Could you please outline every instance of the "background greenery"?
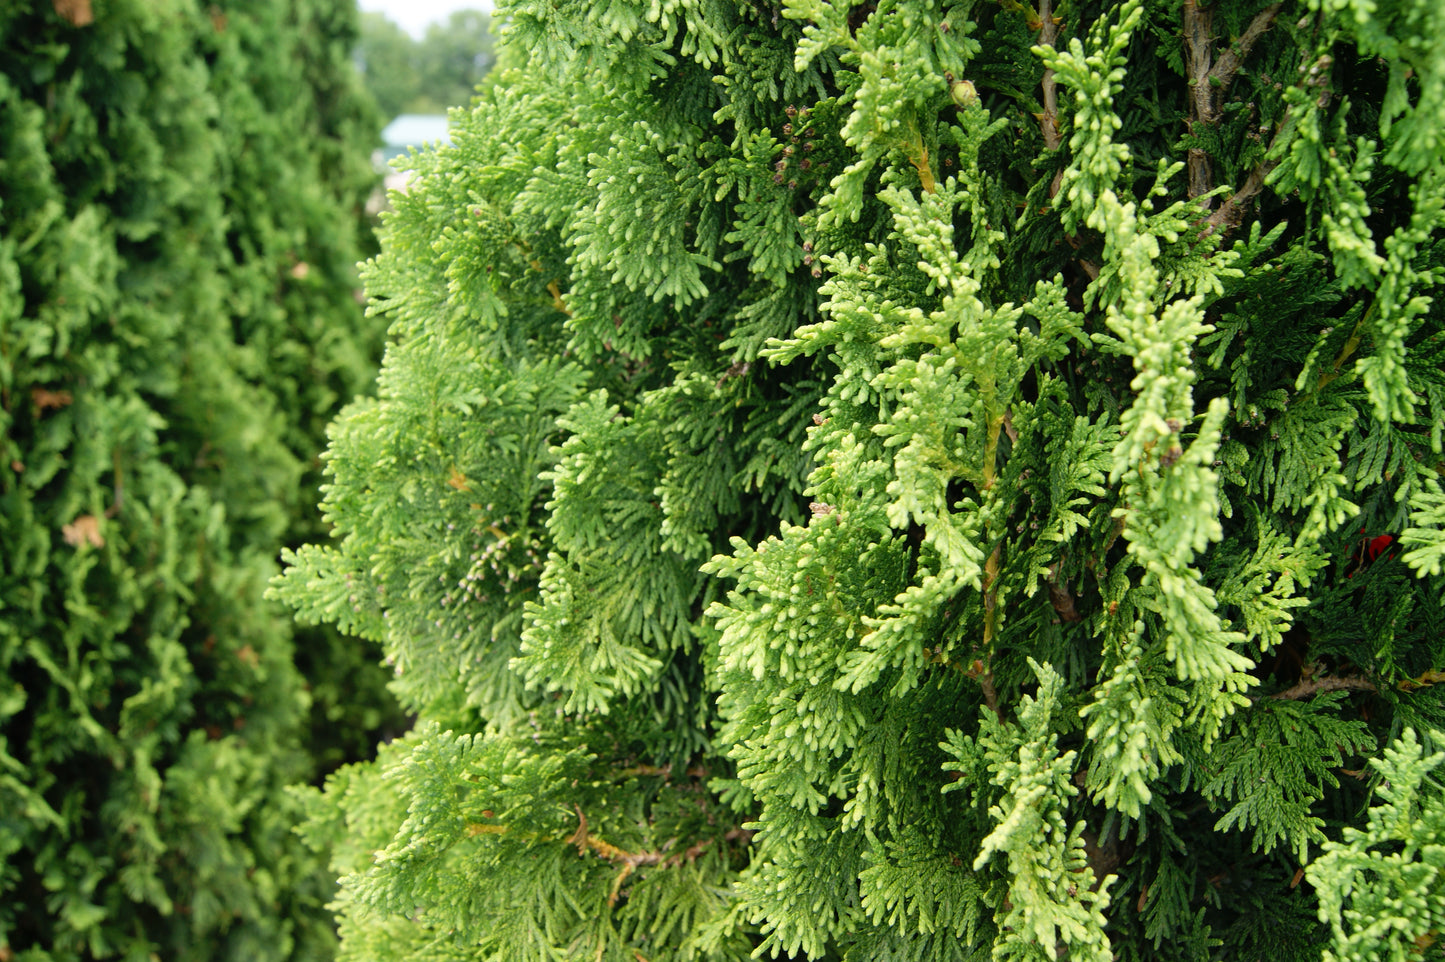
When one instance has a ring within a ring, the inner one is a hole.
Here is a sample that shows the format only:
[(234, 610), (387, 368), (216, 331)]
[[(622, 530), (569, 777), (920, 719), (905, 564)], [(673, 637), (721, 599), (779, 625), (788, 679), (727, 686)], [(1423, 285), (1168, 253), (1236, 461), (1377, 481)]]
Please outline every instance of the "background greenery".
[(372, 94), (386, 121), (402, 113), (443, 114), (451, 107), (468, 105), (477, 86), (494, 63), (492, 24), (488, 14), (479, 10), (453, 11), (444, 22), (429, 25), (423, 38), (417, 41), (381, 13), (362, 12), (360, 37), (355, 56), (368, 91)]
[(108, 0), (28, 0), (0, 5), (0, 632), (0, 959), (322, 959), (332, 954), (331, 875), (294, 837), (295, 806), (284, 788), (361, 756), (400, 718), (369, 652), (329, 631), (299, 630), (262, 595), (281, 547), (323, 535), (314, 504), (326, 423), (373, 376), (383, 325), (362, 315), (353, 266), (369, 242), (361, 206), (376, 179), (367, 161), (380, 121), (352, 66), (357, 16), (347, 0)]

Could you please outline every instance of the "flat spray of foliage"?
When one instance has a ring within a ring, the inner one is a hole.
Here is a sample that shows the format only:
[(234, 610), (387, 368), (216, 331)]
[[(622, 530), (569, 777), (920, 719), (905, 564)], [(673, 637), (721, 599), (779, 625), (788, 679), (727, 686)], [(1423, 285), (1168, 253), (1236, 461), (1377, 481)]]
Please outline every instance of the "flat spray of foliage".
[[(322, 531), (304, 493), (328, 420), (374, 376), (380, 334), (354, 301), (361, 207), (373, 180), (367, 158), (378, 121), (350, 66), (355, 10), (334, 0), (95, 0), (8, 0), (0, 5), (0, 961), (329, 959), (335, 944), (325, 904), (334, 889), (323, 864), (292, 833), (297, 810), (283, 786), (360, 752), (360, 731), (377, 724), (383, 690), (358, 671), (341, 702), (346, 650), (320, 632), (295, 632), (285, 609), (262, 599), (280, 548)], [(338, 673), (307, 688), (299, 663)]]
[(1439, 958), (1445, 937), (1445, 616), (1444, 309), (1435, 296), (1445, 267), (1445, 8), (1434, 0), (1023, 2), (516, 1), (505, 5), (504, 75), (472, 110), (454, 114), (453, 147), (412, 157), (417, 187), (397, 202), (366, 285), (393, 328), (378, 399), (358, 403), (332, 427), (325, 506), (337, 540), (298, 551), (276, 591), (304, 614), (385, 644), (399, 696), (424, 719), (415, 732), (311, 795), (310, 838), (334, 851), (345, 959), (499, 960), (1108, 960)]

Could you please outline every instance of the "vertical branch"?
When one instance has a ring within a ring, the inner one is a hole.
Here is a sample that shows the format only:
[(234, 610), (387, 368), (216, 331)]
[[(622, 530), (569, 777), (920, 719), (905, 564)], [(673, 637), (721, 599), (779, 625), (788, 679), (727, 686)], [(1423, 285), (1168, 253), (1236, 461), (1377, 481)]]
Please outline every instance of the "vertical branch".
[[(1058, 151), (1063, 146), (1058, 121), (1058, 103), (1056, 75), (1054, 69), (1046, 68), (1041, 83), (1043, 112), (1036, 115), (1046, 148), (1051, 151)], [(1030, 24), (1040, 31), (1039, 42), (1041, 46), (1055, 47), (1059, 38), (1061, 21), (1053, 12), (1052, 0), (1039, 0), (1038, 21)], [(1091, 281), (1099, 276), (1099, 266), (1087, 258), (1080, 258), (1077, 263)], [(1051, 200), (1056, 197), (1061, 186), (1064, 171), (1060, 169), (1055, 175), (1049, 187), (1048, 195)], [(1065, 240), (1076, 251), (1080, 249), (1081, 243), (1075, 235), (1066, 235)]]
[[(985, 564), (983, 588), (984, 612), (983, 647), (987, 663), (979, 679), (988, 707), (1003, 721), (1003, 714), (998, 704), (997, 694), (993, 684), (991, 664), (995, 631), (997, 599), (995, 589), (1001, 566), (1001, 540), (992, 550)], [(1004, 422), (1004, 413), (995, 414), (990, 410), (982, 471), (981, 489), (986, 493), (994, 487), (997, 474), (996, 465), (999, 439)], [(988, 397), (988, 407), (992, 410), (994, 398)]]
[[(1219, 86), (1221, 96), (1232, 82), (1244, 60), (1260, 37), (1269, 29), (1284, 4), (1277, 2), (1256, 15), (1243, 35), (1222, 54), (1211, 72)], [(1244, 184), (1217, 210), (1208, 219), (1209, 231), (1223, 228), (1226, 233), (1243, 222), (1247, 206), (1262, 190), (1267, 177), (1277, 164), (1275, 160), (1266, 160), (1257, 165), (1247, 176)], [(1289, 126), (1290, 113), (1287, 108), (1277, 124), (1266, 157), (1274, 155), (1280, 136)], [(1328, 85), (1324, 84), (1324, 97), (1328, 97)]]
[[(1041, 131), (1046, 147), (1050, 150), (1056, 150), (1062, 145), (1058, 127), (1057, 82), (1052, 68), (1046, 68), (1042, 79), (1043, 111), (1039, 119)], [(1052, 10), (1052, 0), (1040, 0), (1038, 13), (1040, 25), (1039, 45), (1054, 48), (1059, 37), (1059, 23)], [(1052, 198), (1057, 192), (1061, 177), (1057, 176), (1049, 191)]]
[(934, 174), (931, 167), (929, 155), (921, 130), (915, 125), (911, 125), (913, 136), (907, 147), (908, 158), (918, 173), (923, 190), (927, 193), (932, 194), (936, 192), (936, 183)]
[[(1198, 0), (1183, 0), (1183, 32), (1185, 44), (1186, 70), (1189, 87), (1190, 120), (1187, 125), (1191, 134), (1199, 135), (1201, 126), (1215, 123), (1217, 110), (1210, 81), (1211, 77), (1213, 37), (1212, 30), (1212, 9), (1200, 7)], [(1208, 155), (1202, 148), (1196, 146), (1188, 149), (1188, 195), (1191, 199), (1207, 193), (1213, 188), (1212, 168)]]
[[(1254, 45), (1270, 28), (1283, 6), (1283, 2), (1277, 2), (1258, 13), (1243, 33), (1214, 59), (1212, 9), (1200, 7), (1199, 0), (1184, 0), (1183, 17), (1187, 75), (1190, 88), (1190, 133), (1197, 134), (1201, 125), (1212, 126), (1218, 122), (1222, 100)], [(1207, 193), (1214, 187), (1212, 167), (1208, 154), (1201, 148), (1193, 147), (1188, 151), (1189, 195), (1192, 199)], [(1231, 227), (1241, 220), (1243, 205), (1260, 191), (1268, 169), (1257, 169), (1229, 202), (1230, 212), (1217, 223), (1211, 215), (1211, 224), (1227, 223)]]

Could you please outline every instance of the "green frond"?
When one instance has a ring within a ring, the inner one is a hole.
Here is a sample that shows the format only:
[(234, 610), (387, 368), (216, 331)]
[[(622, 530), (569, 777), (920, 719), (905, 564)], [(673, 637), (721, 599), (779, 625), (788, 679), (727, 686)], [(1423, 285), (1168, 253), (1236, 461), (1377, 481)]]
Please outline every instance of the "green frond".
[[(403, 697), (433, 728), (311, 803), (313, 833), (346, 851), (343, 940), (428, 957), (458, 947), (486, 959), (1110, 959), (1320, 958), (1319, 893), (1294, 877), (1300, 861), (1365, 825), (1362, 762), (1396, 731), (1445, 724), (1440, 458), (1444, 396), (1442, 166), (1431, 152), (1441, 70), (1425, 1), (1310, 4), (1049, 3), (617, 0), (595, 7), (516, 0), (506, 7), (513, 71), (455, 118), (453, 144), (413, 156), (416, 190), (398, 200), (367, 282), (394, 335), (376, 401), (358, 405), (334, 428), (325, 507), (338, 539), (295, 552), (276, 592), (302, 612), (381, 637)], [(387, 855), (374, 877), (333, 813), (364, 815), (365, 844)]]
[[(1414, 730), (1406, 729), (1398, 740), (1370, 763), (1381, 778), (1377, 790), (1381, 802), (1370, 807), (1365, 828), (1345, 827), (1341, 841), (1325, 842), (1323, 854), (1306, 869), (1306, 876), (1319, 894), (1319, 918), (1332, 929), (1333, 939), (1325, 957), (1330, 962), (1352, 962), (1369, 958), (1410, 959), (1437, 943), (1445, 926), (1445, 864), (1445, 797), (1432, 773), (1445, 761), (1445, 751), (1427, 755)], [(1442, 736), (1432, 732), (1430, 740), (1439, 745)]]

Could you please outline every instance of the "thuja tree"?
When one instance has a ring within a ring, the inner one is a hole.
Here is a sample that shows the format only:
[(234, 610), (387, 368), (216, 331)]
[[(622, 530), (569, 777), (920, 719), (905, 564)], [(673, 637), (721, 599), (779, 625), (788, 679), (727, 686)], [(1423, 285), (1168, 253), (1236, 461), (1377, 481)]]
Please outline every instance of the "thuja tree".
[(326, 868), (292, 833), (297, 811), (285, 784), (316, 777), (318, 761), (358, 756), (355, 735), (312, 737), (312, 722), (360, 731), (379, 721), (385, 705), (365, 671), (344, 703), (334, 679), (318, 680), (312, 697), (297, 664), (329, 664), (326, 634), (294, 635), (287, 612), (262, 598), (280, 547), (318, 532), (303, 486), (336, 408), (373, 378), (381, 337), (354, 299), (361, 209), (373, 179), (366, 159), (377, 117), (358, 87), (349, 57), (356, 13), (343, 2), (30, 2), (0, 4), (0, 916), (0, 960), (328, 958), (334, 945)]
[(324, 506), (337, 540), (297, 551), (276, 590), (304, 615), (383, 642), (417, 729), (310, 795), (309, 838), (334, 853), (345, 958), (675, 960), (781, 956), (819, 960), (1438, 958), (1445, 929), (1442, 456), (1445, 315), (1436, 299), (1445, 243), (1445, 12), (1434, 2), (968, 2), (514, 2), (505, 7), (504, 78), (453, 123), (453, 145), (411, 157), (415, 187), (396, 206), (365, 283), (393, 332), (376, 399), (355, 404), (332, 428)]

